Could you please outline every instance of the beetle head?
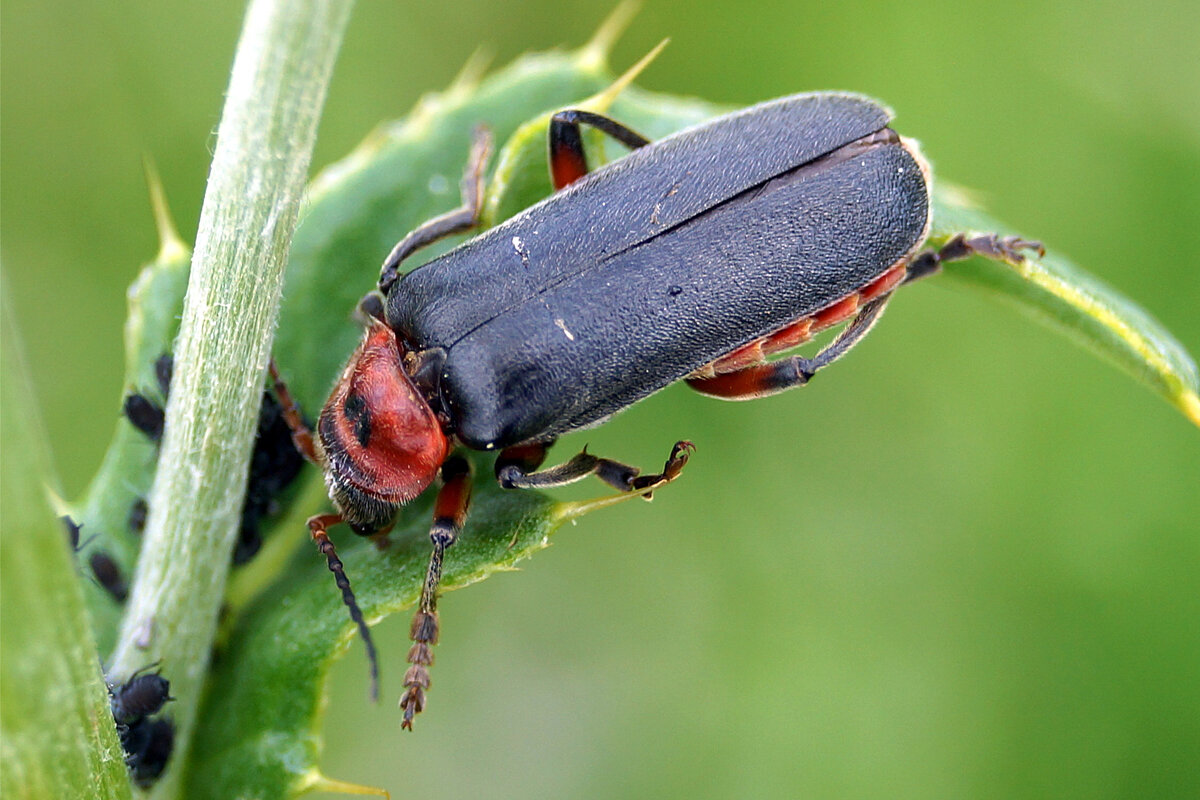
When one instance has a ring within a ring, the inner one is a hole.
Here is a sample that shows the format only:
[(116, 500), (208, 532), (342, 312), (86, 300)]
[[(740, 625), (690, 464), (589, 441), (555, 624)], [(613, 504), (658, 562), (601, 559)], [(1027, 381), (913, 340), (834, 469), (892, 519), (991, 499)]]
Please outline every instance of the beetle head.
[(348, 523), (359, 533), (371, 533), (388, 523), (396, 507), (416, 497), (432, 483), (449, 452), (450, 444), (437, 418), (404, 369), (403, 353), (392, 329), (377, 320), (371, 320), (362, 343), (351, 358), (321, 414), (318, 431), (326, 462), (326, 478), (333, 498)]

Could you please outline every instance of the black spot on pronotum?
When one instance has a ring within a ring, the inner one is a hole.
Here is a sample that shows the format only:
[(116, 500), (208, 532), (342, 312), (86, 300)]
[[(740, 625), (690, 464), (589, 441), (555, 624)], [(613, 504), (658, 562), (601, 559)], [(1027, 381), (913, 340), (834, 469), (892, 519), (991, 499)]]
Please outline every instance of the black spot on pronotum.
[(369, 408), (365, 400), (361, 395), (350, 393), (345, 400), (343, 409), (346, 419), (352, 424), (356, 438), (362, 447), (367, 448), (371, 433), (371, 417)]

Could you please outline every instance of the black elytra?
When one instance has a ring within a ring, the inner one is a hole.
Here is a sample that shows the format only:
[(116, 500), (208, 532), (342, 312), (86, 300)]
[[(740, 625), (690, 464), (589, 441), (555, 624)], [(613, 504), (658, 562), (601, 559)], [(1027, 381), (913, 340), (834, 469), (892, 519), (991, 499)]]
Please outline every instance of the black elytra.
[(517, 216), (403, 277), (387, 294), (386, 319), (412, 350), (445, 353), (437, 391), (461, 441), (474, 449), (500, 448), (588, 427), (743, 345), (851, 294), (915, 251), (926, 235), (929, 218), (928, 182), (915, 147), (887, 129), (891, 114), (876, 102), (856, 95), (816, 93), (778, 99), (694, 127), (634, 151)]

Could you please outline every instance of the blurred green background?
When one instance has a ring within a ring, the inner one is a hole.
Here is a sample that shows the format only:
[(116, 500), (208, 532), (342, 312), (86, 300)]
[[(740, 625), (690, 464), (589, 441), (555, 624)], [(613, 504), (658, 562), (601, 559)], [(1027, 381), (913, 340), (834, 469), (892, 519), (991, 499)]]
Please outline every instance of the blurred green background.
[[(594, 451), (651, 467), (675, 438), (693, 438), (700, 448), (684, 479), (656, 498), (591, 516), (514, 574), (447, 596), (431, 706), (412, 736), (400, 734), (394, 705), (366, 706), (360, 646), (333, 673), (324, 768), (331, 776), (389, 787), (394, 797), (1198, 797), (1200, 781), (1200, 431), (1128, 377), (999, 303), (946, 281), (932, 281), (903, 293), (869, 342), (805, 389), (753, 404), (720, 404), (675, 387), (559, 449), (564, 456), (586, 440)], [(1195, 354), (1200, 350), (1200, 65), (1195, 51), (1200, 9), (1193, 1), (1140, 7), (1123, 3), (701, 3), (648, 1), (613, 56), (619, 70), (668, 35), (673, 43), (640, 81), (647, 88), (742, 104), (801, 90), (841, 87), (880, 97), (896, 109), (898, 130), (921, 140), (940, 177), (975, 188), (995, 216), (1044, 241), (1143, 304)], [(154, 157), (185, 239), (192, 238), (243, 3), (6, 1), (0, 9), (3, 141), (0, 153), (4, 266), (65, 490), (76, 495), (98, 464), (119, 410), (124, 289), (156, 247), (140, 162)], [(582, 44), (611, 7), (568, 3), (425, 3), (360, 0), (331, 91), (314, 164), (339, 159), (379, 121), (403, 115), (422, 92), (443, 87), (480, 45), (502, 65), (523, 51)], [(378, 631), (394, 697), (408, 621), (391, 618)]]

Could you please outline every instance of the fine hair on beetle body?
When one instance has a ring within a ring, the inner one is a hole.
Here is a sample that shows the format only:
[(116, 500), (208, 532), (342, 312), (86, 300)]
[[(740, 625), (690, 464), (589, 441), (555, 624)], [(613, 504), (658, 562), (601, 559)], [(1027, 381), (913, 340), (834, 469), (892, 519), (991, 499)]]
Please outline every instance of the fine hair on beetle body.
[[(405, 275), (398, 266), (425, 245), (478, 227), (491, 137), (483, 127), (475, 131), (461, 187), (461, 205), (405, 235), (383, 262), (377, 293), (363, 301), (367, 330), (310, 431), (274, 363), (270, 366), (281, 410), (301, 454), (322, 468), (335, 510), (307, 521), (368, 651), (374, 697), (378, 688), (375, 646), (327, 530), (340, 522), (365, 536), (386, 536), (399, 508), (438, 482), (430, 536), (432, 551), (413, 625), (401, 703), (403, 728), (425, 707), (439, 625), (436, 609), (444, 555), (462, 533), (471, 497), (472, 469), (459, 450), (498, 451), (493, 472), (503, 489), (550, 488), (594, 476), (619, 491), (646, 495), (679, 477), (695, 447), (685, 439), (671, 445), (661, 472), (652, 473), (583, 451), (558, 465), (542, 468), (558, 436), (600, 424), (625, 408), (679, 380), (710, 397), (744, 401), (795, 388), (850, 351), (873, 328), (897, 288), (971, 254), (1017, 263), (1040, 243), (991, 234), (954, 236), (940, 249), (922, 249), (930, 227), (929, 171), (914, 142), (893, 131), (888, 109), (861, 95), (823, 92), (780, 97), (652, 142), (608, 116), (571, 108), (551, 116), (548, 161), (556, 194)], [(631, 150), (626, 156), (590, 172), (580, 126), (594, 127)], [(842, 331), (813, 357), (775, 357), (842, 323)]]

